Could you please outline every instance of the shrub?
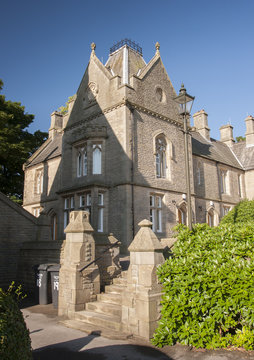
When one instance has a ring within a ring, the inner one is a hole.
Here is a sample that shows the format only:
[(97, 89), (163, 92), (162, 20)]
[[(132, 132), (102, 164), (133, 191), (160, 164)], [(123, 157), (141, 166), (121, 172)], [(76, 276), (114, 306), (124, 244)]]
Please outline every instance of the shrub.
[(157, 269), (159, 278), (163, 285), (163, 290), (161, 320), (153, 338), (153, 342), (156, 346), (171, 345), (177, 343), (210, 349), (231, 346), (253, 349), (254, 345), (254, 279), (253, 275), (254, 269), (254, 224), (222, 225), (213, 229), (205, 224), (199, 224), (191, 231), (182, 226), (178, 227), (178, 241), (173, 248), (173, 256)]
[(226, 224), (243, 223), (250, 222), (254, 223), (254, 200), (250, 201), (248, 200), (244, 200), (239, 203), (226, 215), (222, 218), (221, 223), (222, 224)]
[(24, 321), (22, 313), (18, 306), (18, 300), (22, 297), (21, 292), (21, 287), (14, 288), (14, 283), (12, 283), (7, 292), (0, 289), (0, 360), (28, 360), (32, 359), (31, 347), (31, 343), (28, 330)]

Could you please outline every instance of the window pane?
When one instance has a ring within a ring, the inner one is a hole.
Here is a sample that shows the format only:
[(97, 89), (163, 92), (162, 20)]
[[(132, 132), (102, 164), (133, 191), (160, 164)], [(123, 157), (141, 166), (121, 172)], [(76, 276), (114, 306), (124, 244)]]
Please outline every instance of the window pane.
[(161, 217), (162, 213), (161, 215), (161, 210), (158, 210), (157, 208), (157, 225), (156, 227), (158, 232), (161, 232), (162, 230), (162, 221)]
[(100, 145), (93, 145), (93, 174), (101, 174), (101, 149)]
[(99, 208), (98, 211), (98, 232), (103, 232), (103, 208)]
[(82, 159), (80, 151), (77, 158), (77, 176), (80, 177), (81, 175), (82, 163)]
[(150, 196), (150, 206), (154, 206), (154, 196)]
[(71, 197), (71, 209), (74, 209), (74, 197)]
[(103, 205), (103, 195), (104, 194), (100, 193), (98, 195), (98, 205)]
[(64, 207), (65, 209), (69, 209), (69, 198), (65, 198), (65, 203)]
[(87, 202), (87, 205), (90, 206), (91, 204), (91, 195), (89, 192), (87, 195), (87, 200), (86, 198)]
[(83, 175), (86, 176), (87, 174), (87, 152), (86, 149), (83, 155)]

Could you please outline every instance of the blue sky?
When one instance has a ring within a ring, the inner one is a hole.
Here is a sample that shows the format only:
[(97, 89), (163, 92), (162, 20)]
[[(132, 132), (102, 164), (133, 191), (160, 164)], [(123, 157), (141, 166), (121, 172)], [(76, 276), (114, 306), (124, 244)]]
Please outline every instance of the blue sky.
[(50, 114), (60, 106), (65, 104), (67, 98), (76, 92), (89, 60), (91, 42), (96, 42), (96, 53), (99, 59), (105, 63), (111, 46), (123, 38), (129, 38), (140, 44), (143, 49), (144, 58), (147, 63), (154, 54), (156, 40), (160, 43), (162, 60), (177, 93), (183, 81), (188, 92), (195, 97), (193, 112), (203, 109), (207, 112), (212, 137), (219, 138), (219, 127), (230, 122), (234, 129), (234, 136), (244, 135), (245, 129), (244, 120), (248, 114), (254, 115), (254, 88), (253, 83), (254, 67), (253, 63), (254, 53), (254, 28), (253, 24), (254, 0), (169, 0), (145, 1), (99, 0), (95, 1), (77, 0), (68, 1), (64, 0), (10, 0), (1, 2), (1, 30), (0, 77), (4, 82), (3, 94), (12, 101), (20, 101), (25, 107), (27, 112), (35, 115), (35, 120), (29, 130), (33, 132), (38, 129), (46, 132), (50, 125)]

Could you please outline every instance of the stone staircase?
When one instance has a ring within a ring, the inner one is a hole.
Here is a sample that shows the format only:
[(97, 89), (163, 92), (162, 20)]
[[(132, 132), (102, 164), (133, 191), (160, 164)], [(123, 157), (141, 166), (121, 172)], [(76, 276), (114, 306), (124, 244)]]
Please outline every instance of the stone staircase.
[(131, 334), (122, 333), (121, 328), (122, 306), (122, 293), (126, 287), (127, 281), (127, 271), (122, 271), (121, 277), (113, 279), (113, 284), (105, 286), (105, 292), (101, 293), (97, 295), (97, 301), (86, 303), (85, 310), (76, 312), (73, 320), (69, 320), (61, 321), (65, 326), (77, 329), (94, 334), (99, 334), (107, 338), (124, 339), (131, 337)]

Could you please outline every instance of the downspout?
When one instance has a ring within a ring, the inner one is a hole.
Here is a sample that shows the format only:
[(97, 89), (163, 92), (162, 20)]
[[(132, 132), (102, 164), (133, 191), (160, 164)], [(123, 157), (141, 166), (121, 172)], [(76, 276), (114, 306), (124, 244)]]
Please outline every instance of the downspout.
[(130, 107), (131, 123), (131, 204), (132, 222), (132, 238), (133, 240), (135, 235), (134, 226), (134, 185), (134, 109)]

